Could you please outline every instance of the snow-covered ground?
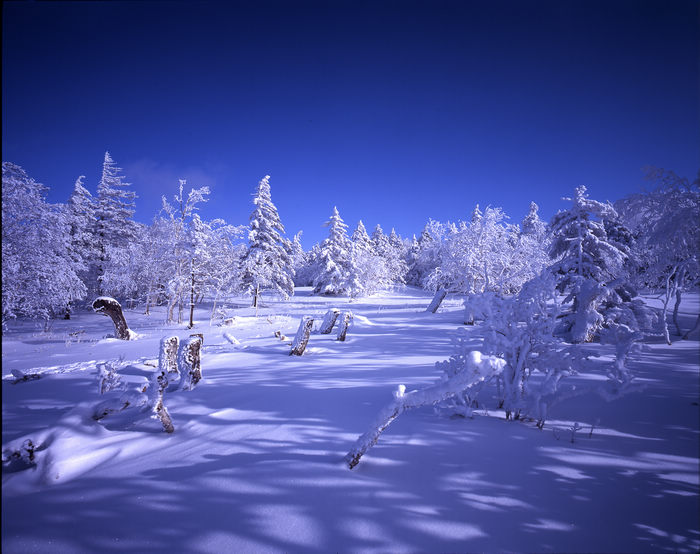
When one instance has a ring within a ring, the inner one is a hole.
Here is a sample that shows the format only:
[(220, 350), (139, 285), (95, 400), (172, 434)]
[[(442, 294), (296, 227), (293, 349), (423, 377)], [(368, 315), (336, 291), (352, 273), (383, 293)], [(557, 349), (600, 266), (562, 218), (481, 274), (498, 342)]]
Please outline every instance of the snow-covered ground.
[[(31, 438), (38, 447), (35, 468), (2, 472), (2, 548), (4, 553), (127, 551), (138, 552), (465, 552), (577, 551), (694, 552), (700, 550), (699, 455), (700, 352), (697, 334), (670, 346), (653, 340), (630, 363), (645, 388), (611, 403), (586, 394), (553, 409), (543, 431), (530, 422), (507, 422), (497, 409), (471, 419), (451, 418), (427, 407), (402, 414), (351, 472), (342, 459), (401, 383), (414, 390), (439, 379), (434, 363), (451, 355), (450, 339), (462, 322), (461, 301), (448, 298), (436, 315), (425, 313), (431, 295), (411, 288), (349, 303), (345, 299), (319, 298), (302, 289), (288, 302), (266, 300), (257, 318), (244, 298), (231, 310), (236, 319), (231, 327), (209, 326), (207, 310), (196, 311), (200, 321), (193, 331), (163, 324), (163, 308), (148, 316), (127, 309), (124, 314), (139, 340), (126, 342), (102, 337), (114, 331), (109, 318), (82, 312), (69, 321), (55, 321), (48, 333), (27, 322), (16, 322), (2, 339), (3, 452)], [(204, 333), (203, 380), (192, 392), (165, 393), (165, 403), (176, 427), (173, 435), (162, 432), (159, 422), (133, 409), (97, 422), (89, 416), (99, 401), (95, 362), (123, 357), (125, 379), (145, 381), (163, 335), (189, 336), (190, 332)], [(321, 318), (329, 307), (352, 310), (355, 316), (345, 343), (315, 332), (303, 357), (287, 355), (302, 315)], [(699, 309), (697, 293), (685, 301), (680, 317), (688, 329)], [(40, 378), (12, 385), (11, 370), (42, 373)], [(469, 329), (479, 347), (479, 327)], [(286, 343), (273, 335), (278, 330), (288, 337)]]

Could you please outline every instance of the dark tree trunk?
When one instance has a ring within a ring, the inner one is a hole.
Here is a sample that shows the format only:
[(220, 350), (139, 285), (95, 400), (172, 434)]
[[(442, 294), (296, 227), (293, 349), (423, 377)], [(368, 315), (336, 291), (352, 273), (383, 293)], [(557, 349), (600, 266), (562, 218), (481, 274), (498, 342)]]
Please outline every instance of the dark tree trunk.
[(290, 353), (290, 355), (294, 355), (301, 356), (303, 353), (308, 343), (312, 326), (313, 326), (313, 318), (308, 316), (304, 316), (301, 321), (298, 330), (294, 339)]
[(115, 337), (122, 340), (130, 340), (130, 332), (122, 311), (121, 305), (119, 303), (116, 299), (108, 297), (99, 297), (93, 302), (92, 306), (94, 311), (110, 317), (114, 323), (115, 329)]
[(188, 328), (192, 328), (194, 325), (193, 320), (193, 316), (195, 304), (194, 300), (195, 284), (195, 275), (193, 271), (191, 274), (191, 286), (190, 311), (189, 324)]

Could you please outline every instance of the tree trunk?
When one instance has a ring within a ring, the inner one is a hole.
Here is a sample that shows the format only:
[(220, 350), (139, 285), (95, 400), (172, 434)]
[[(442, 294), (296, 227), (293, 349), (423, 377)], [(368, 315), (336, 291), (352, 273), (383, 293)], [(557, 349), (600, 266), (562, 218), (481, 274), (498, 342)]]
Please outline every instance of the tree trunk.
[(174, 427), (170, 416), (163, 402), (164, 391), (168, 387), (169, 381), (167, 372), (160, 367), (152, 377), (149, 389), (149, 403), (154, 418), (159, 419), (166, 433), (170, 433), (174, 432)]
[(348, 311), (342, 314), (338, 329), (337, 336), (337, 341), (345, 341), (346, 336), (349, 325), (351, 320), (352, 320), (353, 316), (352, 312)]
[(179, 390), (192, 390), (202, 378), (201, 362), (200, 351), (201, 353), (202, 340), (201, 336), (192, 336), (182, 343), (178, 355), (178, 365), (180, 372), (180, 381)]
[(324, 317), (320, 330), (320, 334), (330, 334), (337, 319), (340, 313), (339, 309), (333, 308), (328, 310)]
[(99, 297), (93, 302), (92, 306), (94, 311), (110, 317), (114, 323), (115, 329), (115, 337), (122, 340), (129, 340), (131, 334), (123, 314), (122, 309), (119, 303), (116, 299), (108, 297)]
[(169, 337), (165, 337), (161, 339), (159, 355), (159, 369), (165, 371), (171, 383), (175, 383), (178, 379), (179, 375), (177, 360), (177, 356), (179, 343), (179, 339), (176, 335)]
[(438, 290), (435, 295), (433, 299), (427, 309), (426, 312), (432, 313), (436, 313), (437, 310), (446, 296), (447, 292), (446, 290)]
[(676, 300), (674, 305), (673, 316), (673, 322), (675, 326), (677, 335), (681, 336), (682, 334), (678, 319), (678, 313), (681, 301), (681, 291), (679, 287), (677, 287), (675, 292), (675, 296)]
[(189, 324), (188, 328), (192, 328), (194, 326), (193, 317), (195, 302), (194, 303), (195, 283), (195, 275), (193, 271), (191, 273), (191, 280), (190, 303), (190, 309)]
[(292, 348), (289, 355), (294, 355), (301, 356), (303, 353), (308, 343), (312, 326), (313, 326), (313, 318), (309, 316), (304, 316), (301, 321), (299, 327), (292, 344)]

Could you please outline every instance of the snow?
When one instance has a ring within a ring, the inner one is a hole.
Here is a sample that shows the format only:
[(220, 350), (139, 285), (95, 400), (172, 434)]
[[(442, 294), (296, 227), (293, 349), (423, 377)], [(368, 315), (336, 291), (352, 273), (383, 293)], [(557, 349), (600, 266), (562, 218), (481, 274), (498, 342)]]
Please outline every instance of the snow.
[[(554, 407), (542, 431), (532, 422), (506, 422), (504, 413), (489, 404), (472, 419), (451, 418), (427, 406), (401, 414), (351, 472), (342, 459), (403, 383), (407, 394), (438, 383), (442, 374), (434, 364), (451, 356), (451, 338), (463, 322), (462, 300), (448, 295), (436, 314), (424, 313), (433, 294), (409, 287), (357, 300), (313, 296), (303, 287), (288, 302), (264, 297), (257, 318), (247, 299), (238, 299), (234, 324), (226, 327), (209, 326), (210, 304), (195, 311), (195, 329), (165, 323), (165, 307), (153, 308), (150, 317), (125, 308), (125, 317), (140, 339), (135, 342), (104, 339), (113, 330), (110, 320), (86, 310), (74, 313), (71, 320), (54, 320), (51, 332), (41, 332), (24, 319), (12, 323), (2, 340), (3, 450), (18, 449), (28, 437), (37, 445), (35, 468), (2, 472), (2, 552), (174, 551), (179, 552), (316, 552), (575, 551), (694, 552), (700, 550), (699, 456), (699, 333), (670, 345), (652, 339), (630, 360), (629, 368), (645, 386), (611, 403), (593, 395), (581, 395)], [(157, 366), (161, 337), (175, 335), (186, 341), (191, 333), (203, 333), (202, 380), (192, 392), (166, 393), (164, 399), (176, 431), (166, 435), (159, 423), (134, 407), (97, 422), (92, 419), (93, 408), (105, 399), (97, 393), (97, 363), (124, 357), (119, 372), (130, 385), (140, 382)], [(345, 341), (313, 332), (303, 357), (289, 356), (289, 344), (274, 336), (275, 331), (292, 338), (303, 315), (321, 319), (331, 307), (356, 314)], [(690, 328), (698, 313), (700, 294), (686, 294), (680, 313), (684, 328)], [(41, 374), (41, 378), (13, 384), (12, 370)], [(613, 361), (615, 345), (592, 344), (588, 346)], [(479, 350), (480, 324), (465, 329)], [(566, 381), (585, 384), (591, 376), (585, 374)]]

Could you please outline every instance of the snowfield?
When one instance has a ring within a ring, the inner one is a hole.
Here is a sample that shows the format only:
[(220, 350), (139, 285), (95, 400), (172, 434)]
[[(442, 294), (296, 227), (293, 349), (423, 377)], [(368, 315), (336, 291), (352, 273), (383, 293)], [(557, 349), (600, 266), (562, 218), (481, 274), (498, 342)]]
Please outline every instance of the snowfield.
[[(70, 321), (56, 320), (48, 333), (25, 321), (14, 322), (2, 338), (3, 458), (29, 438), (37, 447), (34, 466), (3, 462), (2, 509), (2, 549), (4, 553), (125, 551), (138, 552), (695, 552), (700, 551), (699, 452), (700, 351), (697, 333), (668, 347), (661, 339), (648, 341), (630, 362), (638, 389), (613, 402), (585, 394), (553, 408), (542, 431), (532, 422), (508, 422), (485, 393), (486, 406), (470, 420), (425, 407), (402, 414), (351, 472), (342, 460), (401, 383), (410, 391), (435, 383), (441, 376), (434, 364), (451, 356), (451, 338), (463, 322), (462, 300), (449, 296), (435, 315), (424, 312), (433, 295), (410, 287), (355, 301), (313, 296), (303, 287), (287, 303), (265, 297), (257, 318), (246, 297), (229, 303), (232, 326), (209, 325), (207, 304), (197, 311), (195, 329), (165, 325), (165, 307), (144, 316), (140, 310), (124, 310), (128, 324), (139, 335), (135, 342), (104, 338), (115, 331), (105, 316), (80, 311)], [(176, 431), (166, 435), (158, 421), (134, 408), (95, 422), (92, 411), (103, 399), (98, 393), (96, 363), (123, 357), (122, 378), (134, 386), (146, 382), (157, 361), (160, 338), (174, 334), (184, 339), (191, 333), (203, 333), (202, 380), (191, 392), (166, 393), (164, 399)], [(355, 314), (345, 342), (314, 332), (303, 356), (288, 356), (301, 316), (314, 316), (316, 330), (328, 308), (350, 309)], [(698, 314), (700, 294), (688, 294), (681, 310), (681, 322), (687, 330)], [(602, 363), (611, 360), (615, 347), (592, 344)], [(14, 384), (12, 370), (40, 374), (40, 378)], [(579, 375), (575, 382), (584, 388), (595, 376)], [(479, 325), (468, 329), (479, 349)]]

